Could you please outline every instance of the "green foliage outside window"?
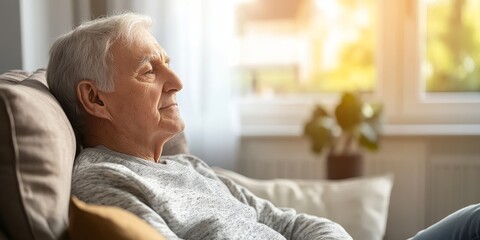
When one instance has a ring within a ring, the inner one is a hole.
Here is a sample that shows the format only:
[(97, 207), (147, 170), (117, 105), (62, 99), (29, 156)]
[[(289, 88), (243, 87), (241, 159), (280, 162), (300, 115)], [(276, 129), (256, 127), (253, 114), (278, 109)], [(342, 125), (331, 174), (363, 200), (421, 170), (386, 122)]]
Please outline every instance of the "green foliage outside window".
[(480, 11), (480, 1), (476, 0), (432, 0), (427, 3), (427, 11), (426, 34), (427, 38), (426, 49), (426, 61), (424, 66), (424, 70), (426, 81), (426, 88), (427, 92), (480, 92), (480, 23), (479, 19)]

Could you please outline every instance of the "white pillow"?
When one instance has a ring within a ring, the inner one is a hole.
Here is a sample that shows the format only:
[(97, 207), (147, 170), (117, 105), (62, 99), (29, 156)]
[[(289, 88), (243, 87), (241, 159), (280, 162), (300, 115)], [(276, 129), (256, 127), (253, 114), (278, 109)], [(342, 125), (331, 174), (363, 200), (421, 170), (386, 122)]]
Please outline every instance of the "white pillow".
[(369, 177), (355, 178), (343, 180), (301, 180), (285, 179), (263, 180), (251, 179), (231, 171), (214, 167), (216, 173), (227, 177), (246, 188), (259, 197), (269, 200), (278, 207), (286, 207), (293, 208), (300, 212), (327, 218), (343, 226), (355, 240), (378, 240), (382, 239), (385, 233), (391, 188), (393, 183), (393, 175), (389, 174)]

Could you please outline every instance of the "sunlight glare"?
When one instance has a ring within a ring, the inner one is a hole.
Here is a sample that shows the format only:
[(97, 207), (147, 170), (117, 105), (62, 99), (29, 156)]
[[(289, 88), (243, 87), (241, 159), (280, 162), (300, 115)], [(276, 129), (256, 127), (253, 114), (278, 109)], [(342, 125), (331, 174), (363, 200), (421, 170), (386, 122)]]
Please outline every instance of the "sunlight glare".
[(424, 0), (426, 5), (430, 5), (435, 4), (439, 1), (437, 0)]
[(327, 70), (335, 69), (338, 65), (338, 60), (339, 55), (338, 53), (340, 49), (342, 41), (341, 36), (341, 31), (337, 30), (333, 30), (326, 38), (323, 47), (324, 50), (322, 56), (322, 64), (324, 69)]
[(468, 56), (466, 57), (465, 57), (463, 62), (463, 66), (466, 71), (470, 73), (474, 71), (476, 67), (475, 64), (474, 60), (469, 56)]
[(359, 26), (364, 27), (369, 25), (370, 23), (370, 18), (369, 14), (368, 9), (364, 8), (358, 8), (355, 12), (355, 21)]
[(315, 0), (315, 5), (318, 10), (319, 14), (325, 16), (326, 20), (332, 23), (336, 21), (340, 15), (340, 7), (337, 1), (335, 0)]
[(251, 4), (257, 1), (255, 0), (235, 0), (235, 3), (239, 5), (244, 4)]
[(368, 104), (364, 104), (362, 107), (362, 112), (364, 116), (364, 117), (369, 118), (373, 117), (374, 111), (372, 106)]

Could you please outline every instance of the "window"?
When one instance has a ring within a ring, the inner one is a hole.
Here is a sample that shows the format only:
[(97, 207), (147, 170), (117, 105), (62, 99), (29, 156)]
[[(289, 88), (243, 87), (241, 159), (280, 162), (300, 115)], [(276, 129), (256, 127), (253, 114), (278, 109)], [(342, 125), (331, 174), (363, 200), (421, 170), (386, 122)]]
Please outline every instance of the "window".
[(352, 1), (338, 0), (315, 0), (311, 1), (289, 0), (279, 1), (267, 0), (248, 1), (237, 8), (239, 56), (238, 65), (238, 72), (243, 94), (251, 94), (259, 96), (279, 96), (291, 94), (304, 94), (334, 92), (349, 90), (368, 92), (374, 91), (376, 86), (376, 51), (377, 15), (376, 0), (356, 0)]
[(438, 123), (464, 123), (476, 124), (480, 123), (480, 92), (479, 86), (480, 78), (478, 67), (480, 61), (478, 50), (480, 42), (478, 37), (480, 29), (478, 23), (471, 18), (480, 14), (480, 8), (473, 6), (479, 2), (475, 0), (409, 0), (403, 5), (404, 13), (399, 18), (399, 25), (404, 37), (399, 40), (399, 47), (404, 50), (403, 57), (404, 70), (398, 73), (403, 76), (401, 85), (402, 91), (397, 99), (399, 106), (399, 115), (407, 122)]
[(237, 79), (241, 87), (240, 109), (242, 125), (301, 125), (309, 115), (313, 104), (319, 102), (329, 104), (337, 100), (336, 95), (339, 91), (350, 90), (361, 91), (373, 99), (383, 101), (386, 111), (386, 122), (393, 124), (480, 124), (480, 43), (480, 21), (475, 21), (480, 14), (480, 0), (420, 0), (390, 1), (368, 0), (286, 0), (280, 5), (276, 0), (252, 0), (237, 7), (238, 21), (237, 30)]

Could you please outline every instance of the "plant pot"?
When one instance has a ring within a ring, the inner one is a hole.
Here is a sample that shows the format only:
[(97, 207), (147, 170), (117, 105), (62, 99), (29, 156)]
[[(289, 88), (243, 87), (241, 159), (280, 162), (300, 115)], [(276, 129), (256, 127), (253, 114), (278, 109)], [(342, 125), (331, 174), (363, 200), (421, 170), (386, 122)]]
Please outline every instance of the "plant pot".
[(363, 174), (363, 158), (361, 154), (354, 154), (350, 155), (328, 155), (327, 162), (327, 179), (343, 179), (362, 176)]

